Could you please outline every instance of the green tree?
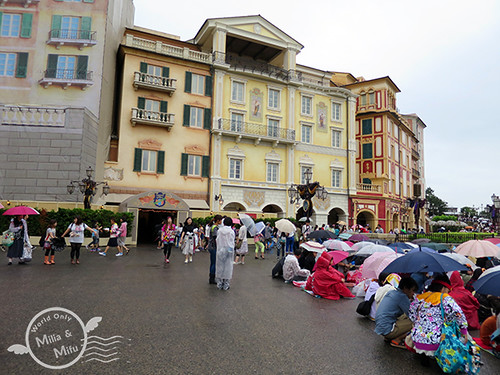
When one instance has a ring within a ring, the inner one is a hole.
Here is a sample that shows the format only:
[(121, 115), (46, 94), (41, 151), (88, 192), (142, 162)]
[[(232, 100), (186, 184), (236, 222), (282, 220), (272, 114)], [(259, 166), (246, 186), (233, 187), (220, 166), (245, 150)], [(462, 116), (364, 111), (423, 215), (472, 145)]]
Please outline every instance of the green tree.
[(469, 221), (472, 220), (473, 217), (478, 216), (478, 211), (472, 207), (465, 206), (460, 209), (461, 216)]
[(434, 194), (434, 190), (432, 188), (428, 187), (425, 192), (426, 199), (429, 205), (428, 212), (429, 212), (429, 216), (432, 217), (436, 215), (443, 215), (447, 207), (448, 203), (445, 201), (441, 199)]

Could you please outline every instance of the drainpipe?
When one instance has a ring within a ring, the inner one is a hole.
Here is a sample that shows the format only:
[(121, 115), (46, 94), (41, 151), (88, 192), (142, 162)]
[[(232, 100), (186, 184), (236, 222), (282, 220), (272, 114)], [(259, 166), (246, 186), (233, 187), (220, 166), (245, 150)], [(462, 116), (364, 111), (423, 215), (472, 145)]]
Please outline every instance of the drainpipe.
[[(211, 107), (212, 119), (211, 124), (211, 128), (209, 132), (209, 155), (212, 159), (212, 135), (213, 120), (215, 113), (214, 108), (215, 86), (216, 88), (215, 77), (215, 70), (212, 64), (210, 68), (210, 72), (212, 76), (212, 82), (213, 88), (212, 86)], [(209, 207), (210, 211), (213, 211), (212, 206), (212, 195), (210, 191), (211, 179), (212, 174), (211, 173), (213, 166), (212, 160), (211, 159), (210, 161), (209, 176), (207, 180), (207, 187), (209, 203)]]

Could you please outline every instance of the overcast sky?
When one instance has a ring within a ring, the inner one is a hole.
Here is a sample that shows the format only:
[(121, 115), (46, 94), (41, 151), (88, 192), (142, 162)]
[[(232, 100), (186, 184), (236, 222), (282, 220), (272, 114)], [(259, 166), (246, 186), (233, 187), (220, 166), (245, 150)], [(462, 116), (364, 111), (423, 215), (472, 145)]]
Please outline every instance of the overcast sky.
[(177, 2), (158, 0), (134, 0), (136, 25), (180, 36), (183, 41), (193, 38), (205, 20), (211, 18), (259, 14), (302, 44), (304, 48), (297, 57), (298, 63), (322, 69), (347, 72), (369, 79), (389, 75), (401, 90), (397, 97), (397, 105), (402, 113), (417, 113), (427, 126), (425, 133), (425, 161), (426, 185), (432, 187), (437, 195), (451, 206), (490, 204), (492, 192), (500, 196), (500, 160), (498, 107), (500, 98), (500, 1), (490, 0), (473, 1), (455, 0), (359, 0), (271, 1), (253, 0), (247, 4), (237, 1), (215, 0), (210, 2), (195, 0)]

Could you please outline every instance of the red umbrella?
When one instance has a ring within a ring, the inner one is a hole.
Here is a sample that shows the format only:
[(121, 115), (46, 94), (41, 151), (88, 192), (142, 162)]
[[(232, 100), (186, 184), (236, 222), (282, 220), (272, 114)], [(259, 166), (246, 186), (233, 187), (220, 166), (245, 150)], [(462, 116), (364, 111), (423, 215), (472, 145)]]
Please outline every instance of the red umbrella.
[(365, 235), (361, 234), (357, 233), (359, 234), (355, 234), (349, 238), (349, 241), (355, 242), (368, 241), (369, 239), (369, 237)]
[(338, 250), (334, 250), (332, 251), (328, 251), (328, 254), (331, 255), (333, 260), (332, 264), (334, 265), (340, 262), (345, 259), (349, 256), (349, 253), (345, 251)]
[(498, 245), (500, 242), (500, 238), (485, 238), (484, 240), (492, 243), (496, 245)]
[(33, 215), (39, 215), (40, 213), (36, 210), (32, 208), (25, 206), (19, 206), (8, 209), (2, 214), (4, 215), (16, 216)]

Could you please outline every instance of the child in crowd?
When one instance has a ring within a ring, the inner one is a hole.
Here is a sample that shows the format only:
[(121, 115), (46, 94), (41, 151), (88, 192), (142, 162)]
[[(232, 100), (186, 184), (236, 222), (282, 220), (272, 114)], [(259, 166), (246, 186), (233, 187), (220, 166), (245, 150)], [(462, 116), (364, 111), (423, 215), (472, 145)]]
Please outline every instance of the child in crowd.
[(93, 228), (96, 232), (92, 232), (92, 239), (91, 243), (86, 248), (92, 252), (99, 251), (101, 250), (99, 246), (99, 235), (102, 230), (102, 226), (97, 222), (96, 221), (93, 227)]

